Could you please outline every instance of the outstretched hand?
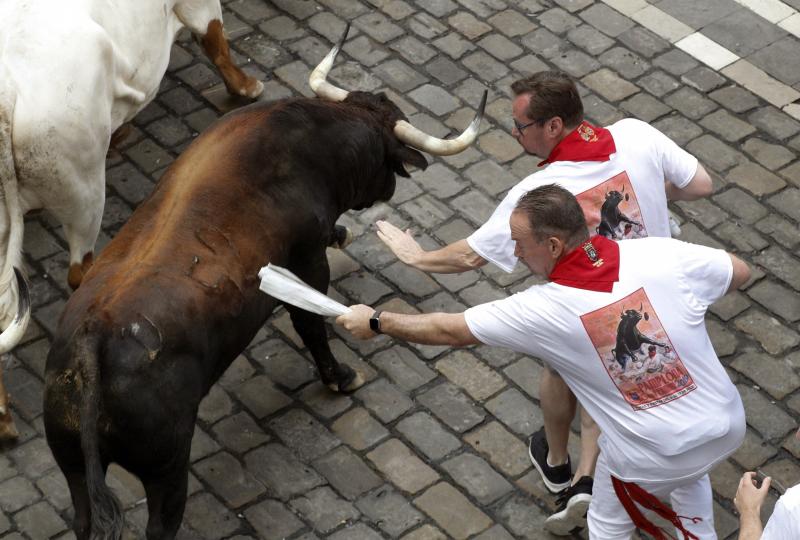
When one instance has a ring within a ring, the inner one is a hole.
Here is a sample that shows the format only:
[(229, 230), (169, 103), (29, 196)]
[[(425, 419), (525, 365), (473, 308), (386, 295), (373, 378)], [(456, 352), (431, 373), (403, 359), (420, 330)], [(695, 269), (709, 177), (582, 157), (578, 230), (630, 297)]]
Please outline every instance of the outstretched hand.
[(413, 266), (421, 257), (424, 251), (419, 244), (413, 237), (409, 228), (404, 233), (402, 230), (386, 221), (377, 221), (376, 223), (378, 236), (400, 260), (406, 264)]
[(374, 309), (368, 306), (359, 304), (351, 306), (349, 312), (337, 317), (336, 322), (358, 339), (368, 339), (377, 335), (370, 329), (369, 320), (375, 311)]
[(741, 478), (739, 484), (734, 500), (735, 505), (740, 514), (750, 514), (758, 516), (762, 505), (767, 495), (771, 482), (771, 478), (767, 477), (763, 480), (760, 487), (756, 487), (754, 482), (755, 472), (745, 472)]

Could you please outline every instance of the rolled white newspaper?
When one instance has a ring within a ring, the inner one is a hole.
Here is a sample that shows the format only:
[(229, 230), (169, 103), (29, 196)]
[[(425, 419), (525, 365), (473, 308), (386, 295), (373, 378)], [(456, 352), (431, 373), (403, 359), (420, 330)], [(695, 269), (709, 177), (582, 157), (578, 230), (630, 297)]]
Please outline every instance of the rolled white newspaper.
[(325, 316), (337, 316), (348, 313), (350, 309), (308, 285), (287, 269), (271, 264), (271, 263), (261, 269), (258, 274), (261, 279), (260, 290), (280, 300), (311, 312)]

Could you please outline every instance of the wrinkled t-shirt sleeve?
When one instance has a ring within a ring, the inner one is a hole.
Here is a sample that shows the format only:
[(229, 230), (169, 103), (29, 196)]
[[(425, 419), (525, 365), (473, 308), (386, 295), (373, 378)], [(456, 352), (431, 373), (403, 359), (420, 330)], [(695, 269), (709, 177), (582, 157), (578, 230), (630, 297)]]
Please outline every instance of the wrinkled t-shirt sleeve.
[[(661, 167), (664, 173), (664, 178), (673, 184), (678, 188), (684, 188), (693, 178), (697, 170), (698, 164), (697, 158), (692, 155), (678, 145), (668, 137), (654, 127), (645, 124), (641, 129), (646, 129), (651, 132), (650, 136), (657, 148), (657, 154), (660, 158), (661, 162)], [(641, 140), (647, 140), (646, 137)]]
[(490, 346), (502, 347), (529, 354), (539, 354), (535, 330), (532, 326), (530, 309), (531, 305), (537, 303), (535, 295), (527, 294), (523, 292), (504, 299), (483, 304), (467, 309), (464, 314), (466, 322), (473, 335), (481, 342)]
[(496, 265), (506, 272), (512, 273), (517, 263), (517, 258), (514, 254), (515, 245), (511, 238), (509, 221), (512, 213), (521, 194), (520, 190), (512, 189), (497, 207), (487, 222), (467, 238), (467, 242), (476, 253), (486, 260)]
[(800, 504), (797, 503), (800, 496), (800, 489), (796, 486), (779, 499), (775, 505), (774, 510), (763, 531), (761, 538), (763, 540), (795, 540), (800, 538)]
[(729, 255), (724, 250), (711, 248), (685, 242), (679, 242), (680, 247), (675, 254), (675, 261), (677, 269), (681, 272), (687, 285), (695, 298), (703, 307), (707, 307), (723, 296), (729, 288), (733, 274), (733, 265)]

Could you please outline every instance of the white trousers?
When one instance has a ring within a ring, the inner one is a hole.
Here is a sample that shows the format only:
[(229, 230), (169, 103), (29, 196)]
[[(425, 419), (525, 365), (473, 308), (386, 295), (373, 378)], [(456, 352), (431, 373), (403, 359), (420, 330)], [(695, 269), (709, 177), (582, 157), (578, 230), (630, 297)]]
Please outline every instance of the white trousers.
[[(663, 501), (669, 500), (672, 508), (679, 516), (698, 517), (702, 520), (694, 524), (690, 519), (681, 519), (685, 528), (701, 540), (716, 540), (717, 536), (714, 527), (712, 491), (708, 474), (687, 480), (658, 484), (643, 482), (637, 483), (640, 487)], [(589, 540), (629, 540), (635, 529), (633, 522), (615, 493), (605, 458), (601, 451), (596, 467), (592, 497), (588, 513)], [(653, 518), (653, 513), (638, 506), (648, 519)], [(679, 531), (665, 530), (681, 540), (683, 536)]]

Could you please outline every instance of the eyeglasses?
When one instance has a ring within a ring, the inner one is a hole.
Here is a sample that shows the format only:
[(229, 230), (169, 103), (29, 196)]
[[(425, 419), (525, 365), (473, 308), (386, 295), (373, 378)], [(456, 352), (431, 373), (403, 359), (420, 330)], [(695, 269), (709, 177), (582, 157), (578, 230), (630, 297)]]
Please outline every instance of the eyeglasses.
[(524, 129), (531, 126), (532, 125), (539, 123), (539, 121), (538, 120), (534, 120), (530, 122), (525, 124), (521, 124), (520, 122), (515, 119), (512, 118), (515, 127), (520, 134), (522, 134)]

